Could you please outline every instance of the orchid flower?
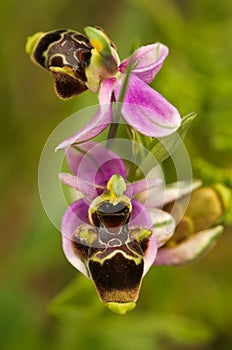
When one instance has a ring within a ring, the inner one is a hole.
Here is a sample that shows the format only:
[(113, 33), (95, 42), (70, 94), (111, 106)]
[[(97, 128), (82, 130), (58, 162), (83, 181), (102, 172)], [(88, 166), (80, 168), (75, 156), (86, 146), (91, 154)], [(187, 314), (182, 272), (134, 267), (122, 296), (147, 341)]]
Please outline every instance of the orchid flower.
[[(66, 154), (67, 161), (73, 174), (60, 173), (60, 180), (77, 191), (82, 196), (69, 206), (63, 217), (62, 224), (62, 237), (64, 253), (71, 264), (87, 277), (92, 279), (100, 298), (108, 308), (117, 313), (124, 314), (135, 307), (142, 280), (152, 265), (158, 265), (167, 264), (172, 265), (189, 263), (209, 249), (222, 229), (220, 225), (212, 228), (196, 226), (198, 233), (193, 230), (190, 237), (188, 233), (179, 240), (177, 238), (177, 231), (181, 221), (176, 225), (170, 209), (171, 204), (178, 199), (185, 196), (200, 185), (200, 183), (188, 184), (184, 182), (166, 186), (165, 194), (161, 193), (161, 180), (149, 178), (127, 184), (125, 164), (118, 155), (113, 152), (94, 142), (88, 142), (75, 147), (71, 147)], [(211, 219), (206, 226), (214, 224), (215, 219), (219, 218), (221, 211)], [(173, 236), (175, 244), (170, 244)], [(144, 192), (149, 200), (144, 199)], [(164, 203), (164, 210), (160, 210)], [(196, 218), (192, 217), (194, 223)]]
[(160, 137), (168, 135), (176, 131), (181, 123), (180, 115), (176, 108), (157, 92), (148, 85), (154, 78), (161, 68), (169, 50), (165, 45), (158, 43), (140, 47), (131, 56), (120, 63), (115, 46), (101, 29), (93, 27), (85, 27), (86, 36), (71, 30), (58, 30), (46, 33), (37, 33), (28, 39), (26, 49), (33, 61), (49, 71), (55, 79), (55, 89), (60, 98), (69, 98), (75, 96), (88, 89), (94, 92), (98, 92), (99, 100), (99, 108), (91, 120), (79, 131), (60, 144), (57, 148), (64, 148), (74, 143), (84, 142), (96, 136), (114, 121), (113, 102), (123, 102), (120, 109), (121, 114), (126, 122), (133, 128), (144, 135), (152, 137)]
[[(113, 311), (123, 314), (135, 307), (142, 279), (155, 259), (157, 250), (153, 224), (143, 204), (134, 198), (140, 191), (144, 191), (148, 188), (154, 188), (162, 182), (158, 179), (142, 180), (126, 185), (126, 169), (122, 160), (113, 152), (94, 142), (83, 143), (80, 148), (72, 147), (66, 153), (67, 161), (74, 175), (68, 174), (60, 174), (60, 180), (82, 194), (82, 198), (75, 201), (65, 212), (62, 222), (62, 236), (64, 253), (71, 264), (85, 275), (93, 280), (101, 300)], [(170, 214), (166, 214), (171, 224), (173, 224)]]

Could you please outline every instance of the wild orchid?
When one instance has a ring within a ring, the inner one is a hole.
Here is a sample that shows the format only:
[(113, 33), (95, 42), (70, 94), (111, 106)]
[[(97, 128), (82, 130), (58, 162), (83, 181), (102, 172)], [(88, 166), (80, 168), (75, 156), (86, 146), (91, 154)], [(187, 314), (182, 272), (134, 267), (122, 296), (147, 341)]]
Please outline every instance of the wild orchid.
[[(65, 156), (72, 173), (59, 173), (60, 181), (72, 188), (75, 199), (68, 207), (63, 216), (61, 228), (63, 251), (69, 262), (78, 270), (93, 281), (101, 301), (112, 311), (121, 314), (125, 314), (136, 306), (143, 278), (153, 265), (183, 265), (193, 261), (211, 248), (222, 231), (221, 220), (226, 207), (224, 198), (225, 191), (218, 185), (211, 187), (202, 187), (201, 181), (179, 181), (166, 185), (153, 172), (145, 174), (141, 169), (150, 164), (151, 159), (155, 158), (155, 163), (161, 163), (169, 157), (185, 135), (194, 115), (190, 114), (181, 120), (178, 110), (149, 85), (161, 68), (168, 53), (168, 48), (160, 42), (140, 47), (129, 57), (121, 62), (114, 44), (100, 27), (84, 27), (85, 34), (70, 30), (63, 29), (37, 33), (27, 40), (26, 51), (34, 62), (50, 72), (54, 79), (56, 94), (63, 99), (68, 99), (78, 95), (88, 89), (98, 94), (99, 104), (97, 111), (86, 125), (58, 145), (57, 149), (65, 149)], [(128, 147), (132, 149), (131, 158), (122, 158), (111, 148), (121, 116), (127, 126), (128, 138), (134, 139)], [(106, 146), (91, 140), (109, 126)], [(139, 164), (134, 161), (138, 154)], [(138, 145), (143, 146), (140, 151)]]
[(59, 97), (66, 99), (75, 96), (88, 89), (94, 92), (98, 92), (99, 100), (99, 107), (97, 112), (85, 126), (58, 146), (58, 148), (63, 148), (75, 143), (83, 142), (93, 138), (114, 122), (113, 102), (123, 102), (121, 109), (121, 115), (130, 126), (144, 135), (152, 137), (160, 137), (168, 135), (176, 131), (181, 123), (180, 115), (176, 108), (157, 92), (148, 85), (154, 78), (161, 68), (169, 50), (165, 45), (158, 43), (140, 47), (131, 56), (120, 63), (118, 55), (114, 44), (101, 29), (93, 27), (85, 27), (86, 35), (70, 30), (57, 30), (45, 33), (39, 32), (28, 39), (26, 49), (33, 61), (49, 71), (55, 79), (55, 88)]
[[(100, 298), (108, 308), (117, 313), (124, 314), (134, 308), (137, 301), (142, 280), (152, 265), (179, 265), (188, 263), (200, 256), (211, 247), (222, 230), (220, 225), (211, 228), (222, 215), (223, 209), (219, 210), (214, 216), (210, 207), (206, 212), (204, 218), (205, 225), (194, 224), (201, 219), (201, 210), (190, 219), (191, 215), (187, 210), (186, 216), (179, 209), (178, 213), (179, 217), (168, 208), (168, 203), (174, 203), (178, 198), (181, 204), (181, 198), (187, 196), (193, 189), (196, 194), (190, 202), (190, 209), (202, 189), (196, 190), (200, 185), (200, 181), (189, 184), (185, 182), (172, 184), (167, 186), (163, 200), (160, 200), (164, 191), (160, 188), (161, 180), (157, 179), (144, 179), (127, 184), (125, 165), (118, 155), (98, 144), (93, 142), (86, 142), (77, 148), (73, 147), (66, 152), (66, 159), (74, 175), (61, 173), (60, 180), (81, 193), (81, 197), (69, 206), (62, 219), (62, 230), (63, 250), (70, 263), (87, 277), (93, 280)], [(220, 207), (219, 199), (215, 193), (211, 205)], [(192, 231), (185, 225), (187, 216), (192, 222)], [(174, 217), (179, 221), (177, 227)], [(145, 193), (147, 200), (143, 200)], [(164, 204), (164, 211), (160, 208)], [(195, 230), (199, 231), (195, 235)]]

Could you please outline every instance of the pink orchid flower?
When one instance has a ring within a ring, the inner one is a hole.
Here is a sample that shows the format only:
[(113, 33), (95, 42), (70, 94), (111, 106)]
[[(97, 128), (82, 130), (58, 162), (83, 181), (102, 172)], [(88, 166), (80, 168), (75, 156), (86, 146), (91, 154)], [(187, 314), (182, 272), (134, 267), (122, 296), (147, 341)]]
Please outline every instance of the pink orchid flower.
[[(188, 235), (173, 245), (169, 244), (172, 238), (176, 236), (176, 223), (174, 218), (165, 206), (182, 198), (201, 185), (199, 181), (192, 184), (181, 182), (166, 186), (164, 194), (161, 188), (161, 180), (149, 178), (140, 180), (133, 183), (127, 183), (125, 165), (121, 158), (115, 153), (94, 142), (86, 142), (77, 148), (71, 147), (66, 154), (67, 161), (74, 175), (64, 173), (60, 174), (60, 181), (76, 190), (82, 196), (69, 206), (63, 217), (62, 224), (62, 230), (63, 250), (68, 260), (73, 266), (87, 277), (93, 280), (100, 298), (112, 311), (123, 314), (133, 309), (137, 300), (142, 280), (152, 265), (181, 265), (191, 262), (204, 253), (211, 247), (222, 230), (221, 226), (211, 227), (204, 227), (199, 232)], [(148, 200), (144, 202), (144, 192)], [(160, 209), (164, 206), (164, 210)]]
[(93, 138), (114, 122), (113, 104), (121, 102), (120, 113), (126, 123), (139, 132), (150, 137), (159, 137), (166, 136), (176, 131), (182, 122), (177, 109), (149, 85), (161, 68), (168, 53), (168, 48), (160, 43), (150, 44), (139, 48), (128, 58), (120, 62), (115, 46), (102, 30), (92, 27), (85, 27), (86, 35), (70, 30), (56, 30), (45, 33), (39, 32), (28, 38), (26, 50), (34, 62), (49, 71), (55, 80), (55, 90), (59, 97), (64, 99), (71, 98), (89, 89), (94, 92), (98, 92), (99, 102), (99, 107), (96, 113), (88, 123), (76, 133), (60, 144), (57, 148), (64, 148), (74, 143), (81, 143)]

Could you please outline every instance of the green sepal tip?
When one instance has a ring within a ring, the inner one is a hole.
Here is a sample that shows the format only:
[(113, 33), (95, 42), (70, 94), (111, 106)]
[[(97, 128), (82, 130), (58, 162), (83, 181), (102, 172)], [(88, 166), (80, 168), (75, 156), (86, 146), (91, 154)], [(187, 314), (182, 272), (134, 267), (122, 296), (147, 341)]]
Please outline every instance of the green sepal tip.
[(111, 52), (110, 41), (106, 34), (101, 30), (95, 27), (88, 26), (84, 28), (84, 31), (89, 39), (94, 48), (96, 48), (98, 52), (102, 55), (111, 55)]

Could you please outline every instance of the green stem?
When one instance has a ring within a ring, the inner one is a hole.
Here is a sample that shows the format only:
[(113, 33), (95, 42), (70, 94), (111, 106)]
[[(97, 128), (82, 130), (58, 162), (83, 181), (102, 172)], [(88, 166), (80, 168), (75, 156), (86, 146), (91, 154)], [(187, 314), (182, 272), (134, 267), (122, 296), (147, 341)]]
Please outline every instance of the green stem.
[(109, 149), (111, 147), (112, 141), (115, 137), (118, 129), (119, 121), (120, 119), (122, 106), (126, 92), (128, 85), (129, 78), (132, 68), (133, 64), (133, 55), (128, 66), (126, 75), (120, 93), (118, 100), (119, 101), (116, 101), (114, 94), (111, 101), (113, 105), (114, 101), (115, 102), (118, 102), (113, 113), (113, 120), (110, 126), (109, 132), (107, 138), (107, 142), (106, 144)]
[(112, 140), (113, 139), (114, 139), (117, 133), (120, 117), (120, 114), (116, 112), (115, 114), (114, 112), (114, 115), (112, 123), (111, 123), (107, 138), (107, 146), (109, 146)]
[(112, 141), (115, 137), (117, 133), (119, 123), (121, 112), (121, 106), (119, 105), (120, 109), (116, 103), (116, 108), (114, 108), (114, 104), (113, 103), (116, 102), (115, 98), (116, 97), (112, 96), (112, 102), (114, 110), (113, 111), (113, 119), (111, 124), (109, 130), (107, 138), (107, 142), (106, 144), (107, 148), (110, 148), (112, 143)]

